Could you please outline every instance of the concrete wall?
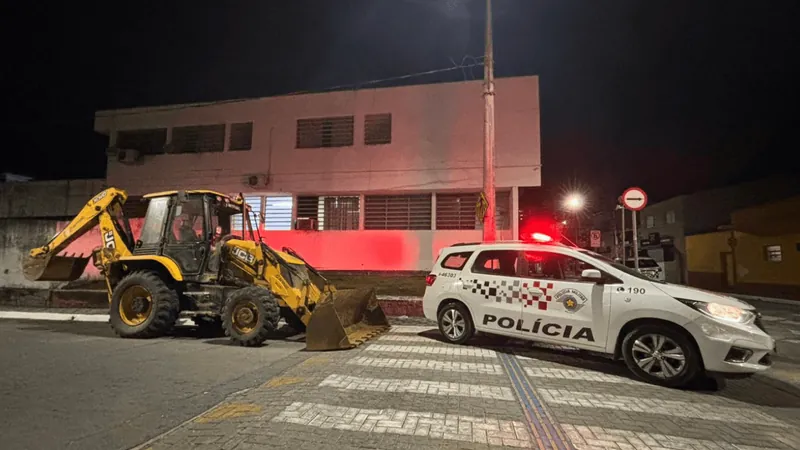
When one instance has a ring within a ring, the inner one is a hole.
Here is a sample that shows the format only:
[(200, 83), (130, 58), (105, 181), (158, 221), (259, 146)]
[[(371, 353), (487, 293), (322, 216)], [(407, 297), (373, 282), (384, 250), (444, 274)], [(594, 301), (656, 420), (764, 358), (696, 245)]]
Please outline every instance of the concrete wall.
[[(471, 81), (287, 96), (187, 107), (173, 106), (97, 112), (94, 130), (110, 136), (113, 143), (116, 131), (253, 121), (253, 142), (251, 150), (214, 153), (147, 155), (140, 164), (128, 165), (109, 158), (107, 179), (111, 185), (123, 187), (133, 195), (164, 189), (189, 188), (211, 188), (225, 192), (249, 191), (302, 194), (329, 194), (464, 190), (479, 190), (482, 185), (483, 109), (482, 81)], [(497, 79), (496, 179), (498, 187), (541, 185), (538, 76)], [(305, 149), (295, 148), (297, 119), (340, 115), (355, 115), (354, 145), (349, 147)], [(364, 146), (364, 115), (372, 113), (392, 113), (392, 139), (391, 144)], [(270, 173), (270, 185), (250, 188), (242, 181), (247, 175)]]
[[(92, 197), (104, 189), (105, 180), (97, 179), (71, 180), (22, 182), (12, 182), (0, 184), (0, 251), (0, 287), (51, 287), (55, 283), (29, 282), (23, 276), (21, 270), (22, 257), (32, 249), (46, 244), (55, 234), (66, 226), (69, 222)], [(94, 230), (71, 244), (64, 252), (89, 254), (91, 249), (100, 245), (99, 231)], [(97, 275), (96, 270), (91, 266), (85, 276)]]
[(99, 179), (78, 180), (39, 181), (31, 182), (12, 182), (0, 184), (0, 218), (70, 218), (79, 212), (88, 200), (105, 188), (105, 180)]

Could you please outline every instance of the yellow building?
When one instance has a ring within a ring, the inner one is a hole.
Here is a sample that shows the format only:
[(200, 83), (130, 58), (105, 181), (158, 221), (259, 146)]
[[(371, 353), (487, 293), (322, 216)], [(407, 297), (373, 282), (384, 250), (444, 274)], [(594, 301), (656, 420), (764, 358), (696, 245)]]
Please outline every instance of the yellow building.
[(709, 233), (686, 236), (686, 254), (689, 284), (697, 287), (771, 297), (800, 299), (800, 196), (748, 208), (737, 210), (731, 214), (731, 225), (727, 229)]

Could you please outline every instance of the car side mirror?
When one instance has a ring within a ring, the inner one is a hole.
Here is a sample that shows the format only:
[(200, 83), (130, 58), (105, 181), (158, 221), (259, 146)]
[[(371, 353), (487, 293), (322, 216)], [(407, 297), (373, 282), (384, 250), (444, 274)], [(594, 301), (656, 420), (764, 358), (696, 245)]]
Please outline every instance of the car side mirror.
[(581, 274), (581, 278), (589, 280), (598, 281), (602, 280), (603, 279), (602, 274), (599, 270), (595, 269), (584, 269)]

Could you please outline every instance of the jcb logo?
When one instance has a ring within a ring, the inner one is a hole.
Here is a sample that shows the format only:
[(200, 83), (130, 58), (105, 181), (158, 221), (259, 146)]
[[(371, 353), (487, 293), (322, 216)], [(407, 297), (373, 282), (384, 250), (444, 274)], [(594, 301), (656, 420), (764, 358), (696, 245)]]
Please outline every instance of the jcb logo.
[(111, 249), (115, 249), (115, 244), (114, 233), (111, 231), (107, 231), (105, 232), (104, 233), (104, 243), (105, 247)]
[(246, 263), (251, 265), (255, 263), (255, 256), (252, 254), (240, 248), (234, 248), (233, 253), (236, 257)]

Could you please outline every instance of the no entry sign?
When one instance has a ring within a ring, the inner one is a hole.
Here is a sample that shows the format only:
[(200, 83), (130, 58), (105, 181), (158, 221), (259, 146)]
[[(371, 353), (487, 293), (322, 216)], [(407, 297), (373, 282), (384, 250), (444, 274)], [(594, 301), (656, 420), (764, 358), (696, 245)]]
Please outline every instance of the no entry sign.
[(641, 188), (635, 187), (630, 187), (622, 193), (621, 199), (623, 206), (629, 210), (638, 211), (644, 209), (647, 204), (647, 195)]

